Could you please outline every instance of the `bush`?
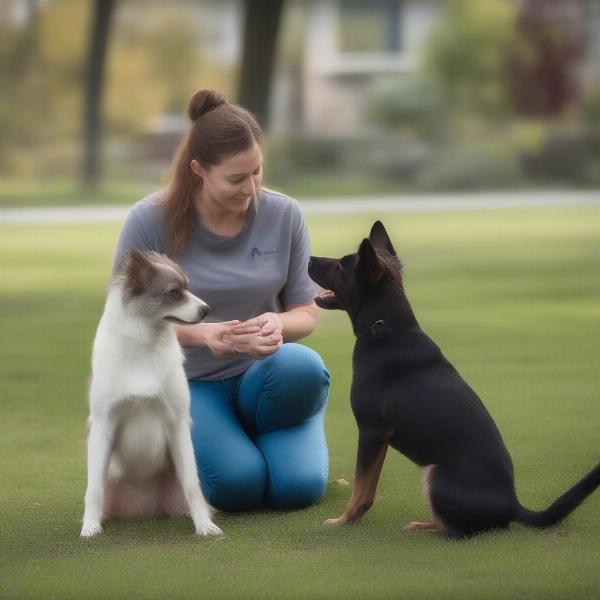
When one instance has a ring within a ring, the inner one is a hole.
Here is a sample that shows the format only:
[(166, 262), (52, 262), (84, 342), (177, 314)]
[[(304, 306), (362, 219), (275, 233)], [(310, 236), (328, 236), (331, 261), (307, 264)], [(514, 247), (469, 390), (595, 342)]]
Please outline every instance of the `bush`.
[(510, 113), (509, 92), (506, 79), (507, 62), (515, 41), (514, 29), (515, 3), (498, 0), (450, 0), (444, 4), (443, 14), (426, 47), (425, 60), (427, 70), (441, 88), (452, 110), (480, 115), (487, 119), (505, 119)]
[(374, 123), (381, 125), (388, 129), (407, 129), (427, 134), (436, 127), (440, 119), (443, 105), (440, 90), (431, 81), (416, 75), (384, 77), (375, 78), (367, 92), (367, 114)]
[(583, 124), (589, 129), (598, 130), (600, 129), (600, 85), (597, 85), (587, 92), (584, 97), (580, 109), (580, 113)]
[(298, 138), (272, 139), (268, 141), (265, 178), (270, 181), (284, 182), (301, 174), (318, 176), (348, 173), (353, 177), (371, 178), (376, 177), (413, 182), (416, 175), (429, 158), (430, 152), (429, 145), (422, 140), (404, 136), (394, 136), (389, 135), (377, 137), (356, 137), (345, 139)]
[(493, 189), (509, 187), (519, 184), (522, 180), (516, 156), (509, 149), (483, 144), (474, 144), (467, 146), (452, 147), (448, 146), (441, 149), (433, 158), (432, 162), (422, 170), (417, 179), (417, 186), (422, 189), (435, 191)]
[(340, 168), (342, 164), (342, 149), (344, 142), (336, 139), (299, 136), (291, 136), (284, 138), (272, 138), (268, 139), (266, 151), (267, 156), (265, 175), (275, 180), (283, 181), (299, 172), (313, 172), (320, 173)]
[(558, 183), (576, 185), (597, 185), (600, 181), (600, 132), (563, 132), (550, 134), (538, 152), (524, 153), (522, 160), (523, 170), (531, 179), (552, 181)]
[(409, 183), (413, 183), (416, 177), (425, 164), (431, 159), (431, 150), (430, 145), (422, 140), (405, 137), (387, 138), (376, 140), (362, 147), (360, 154), (349, 159), (351, 167), (355, 170), (364, 169), (371, 175), (388, 179), (403, 180)]

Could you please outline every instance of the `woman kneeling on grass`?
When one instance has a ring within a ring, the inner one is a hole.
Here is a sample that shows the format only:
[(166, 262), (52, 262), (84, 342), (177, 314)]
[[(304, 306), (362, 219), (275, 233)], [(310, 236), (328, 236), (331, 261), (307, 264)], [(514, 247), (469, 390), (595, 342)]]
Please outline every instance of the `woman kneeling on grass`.
[(191, 393), (192, 438), (201, 486), (207, 501), (217, 509), (229, 511), (249, 510), (265, 504), (272, 508), (301, 508), (317, 502), (323, 495), (327, 481), (328, 459), (323, 423), (330, 377), (319, 355), (308, 347), (292, 342), (310, 334), (315, 327), (319, 309), (314, 305), (315, 288), (307, 273), (309, 239), (298, 203), (289, 197), (260, 187), (262, 176), (262, 132), (255, 118), (245, 109), (227, 102), (220, 93), (202, 89), (190, 99), (188, 111), (192, 124), (174, 159), (169, 186), (137, 202), (128, 216), (118, 241), (114, 269), (131, 249), (152, 250), (170, 255), (184, 268), (191, 282), (191, 291), (213, 307), (205, 323), (177, 327), (178, 338), (186, 353), (185, 365)]

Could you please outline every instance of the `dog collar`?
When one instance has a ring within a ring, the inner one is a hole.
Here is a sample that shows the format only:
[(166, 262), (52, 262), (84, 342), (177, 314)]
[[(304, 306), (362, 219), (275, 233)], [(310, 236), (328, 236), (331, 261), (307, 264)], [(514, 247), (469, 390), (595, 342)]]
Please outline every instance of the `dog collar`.
[(392, 334), (392, 330), (390, 326), (383, 320), (376, 320), (370, 327), (368, 332), (356, 335), (357, 339), (368, 338), (369, 341), (377, 341), (385, 339)]

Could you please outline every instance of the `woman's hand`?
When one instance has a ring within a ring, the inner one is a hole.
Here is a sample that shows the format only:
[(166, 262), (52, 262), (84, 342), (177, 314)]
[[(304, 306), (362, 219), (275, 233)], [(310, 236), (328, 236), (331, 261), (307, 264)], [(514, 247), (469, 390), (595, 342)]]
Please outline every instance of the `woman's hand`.
[(263, 359), (277, 351), (281, 346), (283, 342), (283, 323), (279, 315), (275, 313), (268, 312), (241, 323), (231, 328), (230, 332), (223, 338), (230, 342), (237, 353), (247, 354), (257, 359)]
[(206, 346), (217, 360), (226, 360), (235, 357), (237, 353), (234, 348), (232, 343), (227, 337), (233, 328), (241, 323), (238, 319), (232, 321), (213, 323), (200, 323), (196, 325), (177, 326), (177, 331), (178, 337), (182, 346)]
[(283, 322), (281, 318), (277, 313), (268, 312), (256, 317), (258, 326), (261, 327), (261, 336), (266, 337), (273, 335), (273, 334), (282, 335), (283, 329)]

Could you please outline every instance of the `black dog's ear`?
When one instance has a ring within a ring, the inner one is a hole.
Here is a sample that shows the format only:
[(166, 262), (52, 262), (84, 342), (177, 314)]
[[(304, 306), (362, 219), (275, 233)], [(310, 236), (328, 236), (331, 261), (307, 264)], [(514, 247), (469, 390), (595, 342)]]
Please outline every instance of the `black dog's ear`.
[(358, 252), (358, 261), (357, 270), (361, 275), (369, 284), (374, 285), (380, 282), (385, 274), (386, 267), (382, 259), (378, 257), (374, 247), (370, 239), (364, 238), (360, 245)]
[(396, 252), (384, 226), (381, 221), (377, 220), (373, 225), (369, 234), (369, 238), (374, 247), (385, 250), (395, 257), (397, 256)]

